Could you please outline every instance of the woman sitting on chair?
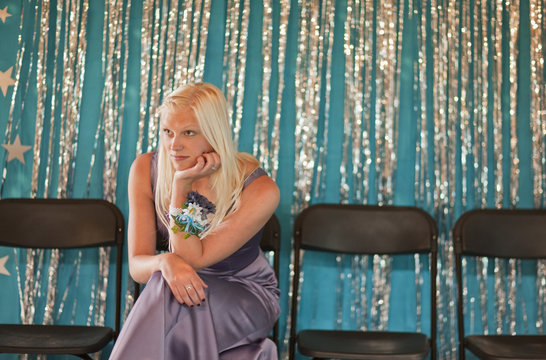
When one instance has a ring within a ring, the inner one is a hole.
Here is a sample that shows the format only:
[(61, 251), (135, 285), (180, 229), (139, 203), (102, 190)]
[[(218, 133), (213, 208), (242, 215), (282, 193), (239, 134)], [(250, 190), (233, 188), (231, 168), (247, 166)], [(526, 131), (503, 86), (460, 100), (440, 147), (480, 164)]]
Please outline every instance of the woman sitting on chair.
[[(159, 152), (139, 155), (132, 165), (129, 180), (129, 214), (128, 237), (130, 275), (138, 282), (147, 284), (127, 319), (114, 347), (110, 359), (254, 359), (277, 359), (277, 351), (273, 342), (267, 338), (280, 312), (277, 281), (273, 270), (261, 252), (259, 245), (262, 229), (280, 202), (278, 187), (251, 155), (237, 152), (232, 137), (226, 101), (219, 89), (208, 83), (197, 83), (180, 87), (167, 96), (160, 108), (160, 125)], [(156, 230), (169, 240), (169, 252), (156, 254)]]

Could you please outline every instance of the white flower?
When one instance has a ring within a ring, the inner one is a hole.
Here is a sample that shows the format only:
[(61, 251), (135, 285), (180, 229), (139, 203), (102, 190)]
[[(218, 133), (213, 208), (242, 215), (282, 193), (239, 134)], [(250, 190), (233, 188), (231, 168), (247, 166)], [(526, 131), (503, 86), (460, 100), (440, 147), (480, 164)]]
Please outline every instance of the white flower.
[(206, 224), (206, 219), (204, 219), (203, 214), (203, 208), (197, 204), (193, 203), (188, 203), (187, 208), (183, 210), (183, 213), (188, 216), (192, 218), (195, 222), (203, 226), (207, 225)]

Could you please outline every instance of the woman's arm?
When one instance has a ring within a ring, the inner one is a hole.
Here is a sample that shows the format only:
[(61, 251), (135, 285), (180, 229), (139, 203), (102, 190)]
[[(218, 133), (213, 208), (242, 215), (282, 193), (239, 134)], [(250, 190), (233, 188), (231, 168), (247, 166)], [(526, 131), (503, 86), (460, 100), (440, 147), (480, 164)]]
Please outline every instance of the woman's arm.
[(242, 192), (240, 205), (238, 210), (226, 217), (220, 227), (201, 239), (194, 235), (185, 238), (186, 233), (176, 233), (170, 232), (170, 238), (174, 252), (182, 258), (195, 269), (201, 269), (214, 264), (228, 257), (240, 248), (265, 225), (277, 207), (280, 197), (278, 188), (272, 179), (267, 176), (260, 176), (250, 183)]
[[(132, 277), (136, 282), (146, 283), (154, 272), (160, 271), (167, 282), (177, 300), (188, 305), (198, 304), (206, 297), (203, 290), (206, 286), (192, 267), (175, 254), (171, 253), (156, 254), (156, 230), (155, 209), (150, 177), (150, 171), (151, 153), (138, 156), (131, 166), (128, 191), (129, 199), (128, 248), (129, 269)], [(194, 288), (195, 292), (185, 291), (188, 284)]]

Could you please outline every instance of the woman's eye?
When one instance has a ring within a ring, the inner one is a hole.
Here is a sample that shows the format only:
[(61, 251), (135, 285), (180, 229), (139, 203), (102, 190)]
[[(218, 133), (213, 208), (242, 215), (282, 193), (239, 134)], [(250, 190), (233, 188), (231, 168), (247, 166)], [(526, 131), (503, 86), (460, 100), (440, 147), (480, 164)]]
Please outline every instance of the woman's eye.
[(192, 130), (186, 130), (184, 133), (185, 135), (190, 136), (195, 135), (195, 132)]
[(165, 129), (167, 128), (163, 129), (164, 134), (169, 135), (172, 133), (170, 129)]

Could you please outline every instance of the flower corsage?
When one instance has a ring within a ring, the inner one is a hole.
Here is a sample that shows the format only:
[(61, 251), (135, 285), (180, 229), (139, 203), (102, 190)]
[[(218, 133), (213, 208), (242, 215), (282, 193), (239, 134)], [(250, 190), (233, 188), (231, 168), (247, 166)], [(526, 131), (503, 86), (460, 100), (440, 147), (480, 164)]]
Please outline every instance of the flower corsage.
[(193, 191), (188, 193), (186, 202), (182, 204), (182, 208), (170, 208), (169, 214), (173, 219), (175, 224), (171, 229), (175, 234), (179, 232), (187, 232), (184, 236), (185, 239), (192, 235), (200, 236), (200, 234), (208, 228), (208, 222), (207, 224), (209, 214), (214, 214), (216, 210), (215, 205), (202, 195), (197, 192)]

